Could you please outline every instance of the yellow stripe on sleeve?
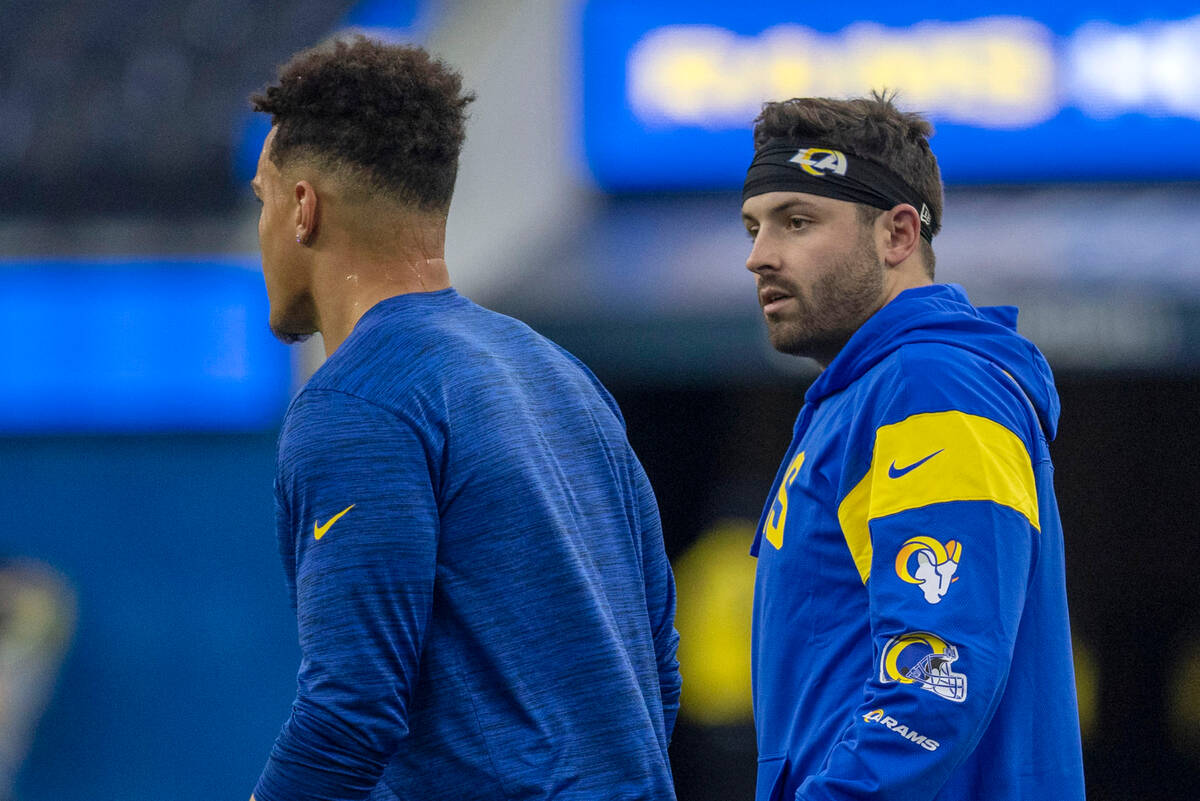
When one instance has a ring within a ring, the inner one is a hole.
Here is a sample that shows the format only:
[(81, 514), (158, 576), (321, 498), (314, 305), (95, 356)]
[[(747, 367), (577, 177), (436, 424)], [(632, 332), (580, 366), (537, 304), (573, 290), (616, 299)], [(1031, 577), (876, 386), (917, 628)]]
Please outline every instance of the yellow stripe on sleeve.
[(956, 411), (916, 414), (900, 422), (877, 429), (871, 464), (865, 477), (846, 495), (838, 509), (839, 524), (863, 583), (869, 579), (872, 551), (868, 523), (875, 519), (933, 504), (955, 501), (989, 501), (1014, 509), (1040, 530), (1036, 490), (1031, 459), (1020, 437), (1002, 425), (987, 418)]

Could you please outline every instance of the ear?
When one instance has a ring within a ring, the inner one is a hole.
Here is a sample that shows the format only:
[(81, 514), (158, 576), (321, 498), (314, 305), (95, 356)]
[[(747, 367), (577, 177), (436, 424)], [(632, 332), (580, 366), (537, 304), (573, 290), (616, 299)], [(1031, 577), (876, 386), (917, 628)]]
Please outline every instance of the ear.
[(294, 186), (295, 212), (295, 230), (298, 244), (308, 246), (316, 233), (319, 219), (318, 208), (318, 196), (312, 184), (306, 180), (301, 180)]
[(902, 263), (917, 250), (920, 240), (921, 221), (917, 211), (911, 204), (898, 204), (879, 218), (883, 228), (880, 252), (881, 256), (889, 267), (895, 267)]

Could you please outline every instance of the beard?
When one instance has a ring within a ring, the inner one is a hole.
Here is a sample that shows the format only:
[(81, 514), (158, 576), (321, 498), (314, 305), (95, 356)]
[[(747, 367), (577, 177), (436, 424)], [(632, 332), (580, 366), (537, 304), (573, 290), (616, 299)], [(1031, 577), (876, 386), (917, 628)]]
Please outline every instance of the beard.
[(791, 296), (788, 308), (766, 316), (770, 344), (777, 350), (786, 354), (810, 357), (827, 366), (859, 327), (880, 308), (884, 287), (885, 266), (880, 258), (869, 228), (863, 231), (851, 252), (833, 259), (825, 264), (819, 277), (806, 291), (791, 282), (777, 277), (762, 282), (760, 286), (777, 287)]
[(282, 343), (288, 345), (297, 344), (305, 341), (312, 337), (312, 333), (298, 333), (290, 332), (274, 328), (271, 328), (272, 334)]
[(305, 341), (319, 330), (316, 323), (315, 303), (310, 295), (305, 294), (293, 299), (278, 311), (272, 306), (269, 316), (268, 324), (272, 333), (279, 341), (289, 345)]

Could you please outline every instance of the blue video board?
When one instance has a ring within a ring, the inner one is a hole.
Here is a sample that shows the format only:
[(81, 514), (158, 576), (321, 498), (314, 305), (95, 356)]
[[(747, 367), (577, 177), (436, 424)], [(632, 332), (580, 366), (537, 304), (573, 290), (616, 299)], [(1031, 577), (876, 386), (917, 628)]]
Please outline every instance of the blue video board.
[(611, 191), (718, 189), (739, 187), (752, 154), (751, 126), (763, 102), (801, 96), (849, 97), (884, 88), (898, 90), (900, 107), (925, 113), (937, 127), (932, 143), (947, 183), (1005, 183), (1051, 181), (1164, 181), (1200, 179), (1200, 3), (1190, 2), (1056, 4), (1017, 2), (928, 5), (867, 3), (818, 7), (767, 1), (750, 7), (722, 2), (636, 2), (632, 0), (591, 0), (584, 9), (582, 20), (584, 147), (589, 166), (599, 186)]
[(291, 361), (288, 349), (272, 337), (267, 326), (268, 303), (257, 259), (216, 257), (160, 260), (0, 261), (0, 340), (6, 342), (5, 369), (0, 374), (0, 433), (207, 431), (266, 430), (279, 422), (291, 391)]

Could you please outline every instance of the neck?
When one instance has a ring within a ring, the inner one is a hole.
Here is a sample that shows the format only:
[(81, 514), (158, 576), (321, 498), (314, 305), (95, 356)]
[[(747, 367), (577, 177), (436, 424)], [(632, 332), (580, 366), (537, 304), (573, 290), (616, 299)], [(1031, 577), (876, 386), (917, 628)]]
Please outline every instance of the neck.
[(900, 265), (888, 271), (883, 298), (880, 308), (888, 304), (904, 291), (914, 288), (931, 285), (933, 281), (926, 272), (922, 262), (915, 257), (911, 257)]
[(450, 280), (444, 256), (445, 214), (377, 202), (353, 202), (329, 192), (322, 221), (311, 244), (313, 299), (318, 330), (322, 333), (327, 358), (342, 344), (366, 311), (381, 301), (398, 295), (438, 291), (450, 287)]
[(381, 301), (398, 295), (437, 291), (451, 287), (447, 265), (439, 249), (435, 254), (422, 248), (401, 248), (386, 258), (359, 248), (314, 255), (316, 280), (313, 293), (315, 310), (327, 357), (342, 344), (366, 311)]

